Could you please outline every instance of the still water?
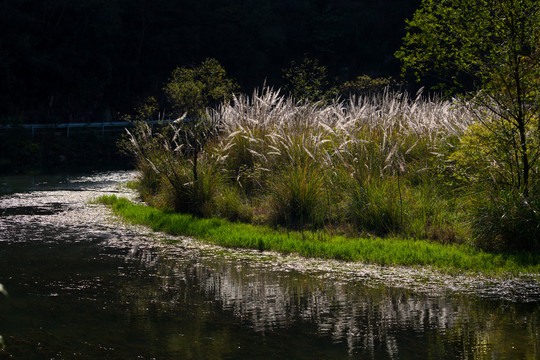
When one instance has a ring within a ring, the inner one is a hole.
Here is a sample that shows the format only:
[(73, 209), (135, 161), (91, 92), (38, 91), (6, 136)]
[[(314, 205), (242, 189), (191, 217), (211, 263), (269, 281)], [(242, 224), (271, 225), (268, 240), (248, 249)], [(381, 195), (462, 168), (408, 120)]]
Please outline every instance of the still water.
[(7, 347), (0, 351), (0, 358), (27, 359), (540, 359), (540, 291), (538, 277), (534, 275), (513, 279), (473, 278), (447, 275), (423, 269), (381, 267), (304, 259), (270, 253), (228, 250), (201, 244), (192, 239), (174, 238), (152, 232), (145, 228), (124, 224), (113, 217), (105, 207), (88, 202), (100, 195), (113, 193), (134, 198), (134, 194), (119, 185), (135, 175), (130, 172), (113, 172), (81, 176), (0, 178), (0, 281), (10, 294), (6, 297), (0, 294), (0, 332)]

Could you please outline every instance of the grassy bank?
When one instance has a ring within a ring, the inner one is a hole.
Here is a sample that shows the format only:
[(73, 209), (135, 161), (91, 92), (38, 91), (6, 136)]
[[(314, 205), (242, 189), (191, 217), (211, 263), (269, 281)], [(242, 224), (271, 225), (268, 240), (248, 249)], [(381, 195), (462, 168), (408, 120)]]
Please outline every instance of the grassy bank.
[(182, 235), (196, 238), (206, 242), (232, 248), (245, 248), (276, 251), (285, 254), (294, 253), (307, 257), (313, 257), (387, 265), (422, 266), (428, 265), (449, 272), (477, 272), (494, 275), (499, 274), (540, 273), (540, 255), (528, 253), (503, 253), (495, 254), (477, 250), (465, 245), (445, 245), (428, 241), (393, 238), (356, 238), (332, 235), (321, 231), (292, 231), (276, 230), (266, 226), (239, 223), (217, 218), (206, 219), (162, 210), (143, 205), (134, 204), (124, 198), (118, 198), (114, 195), (99, 197), (98, 202), (111, 206), (114, 212), (132, 223), (149, 226), (156, 231), (161, 231), (174, 235)]
[[(143, 121), (139, 121), (124, 140), (122, 148), (133, 155), (139, 173), (136, 188), (142, 200), (155, 208), (207, 218), (217, 218), (296, 231), (323, 231), (355, 238), (415, 239), (402, 248), (421, 246), (415, 240), (423, 240), (448, 245), (465, 245), (493, 253), (528, 251), (536, 255), (540, 248), (540, 162), (531, 163), (527, 193), (522, 188), (523, 179), (516, 170), (521, 166), (518, 154), (507, 144), (518, 143), (520, 139), (494, 137), (492, 131), (500, 122), (488, 109), (472, 109), (463, 101), (449, 101), (389, 92), (329, 103), (298, 103), (270, 89), (265, 89), (250, 96), (240, 96), (194, 121), (178, 121), (158, 127), (150, 127)], [(384, 263), (410, 263), (431, 264), (434, 254), (409, 262), (408, 250), (401, 250), (394, 255), (403, 259), (377, 260)], [(360, 250), (348, 250), (334, 257), (354, 260)], [(455, 268), (469, 269), (475, 266), (464, 261)], [(535, 154), (540, 154), (540, 142), (533, 144)], [(532, 132), (538, 125), (535, 118), (530, 124)], [(317, 251), (312, 243), (304, 252)], [(337, 239), (330, 241), (331, 246), (344, 241)], [(445, 260), (439, 260), (459, 263), (463, 260)], [(322, 253), (338, 252), (333, 248)]]

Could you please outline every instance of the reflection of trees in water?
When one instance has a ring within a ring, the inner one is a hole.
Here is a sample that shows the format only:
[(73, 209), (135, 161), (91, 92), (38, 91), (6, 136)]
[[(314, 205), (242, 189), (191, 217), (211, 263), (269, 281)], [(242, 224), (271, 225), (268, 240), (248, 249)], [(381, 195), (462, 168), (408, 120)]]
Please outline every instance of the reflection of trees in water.
[[(153, 252), (142, 250), (137, 257), (144, 265), (140, 271), (145, 274), (150, 266), (155, 277), (144, 288), (126, 289), (124, 295), (132, 301), (133, 315), (146, 317), (148, 311), (173, 312), (181, 308), (194, 310), (191, 327), (200, 326), (222, 309), (258, 332), (263, 333), (293, 327), (331, 337), (333, 342), (346, 344), (351, 354), (358, 353), (370, 354), (374, 358), (423, 358), (463, 358), (482, 359), (503, 357), (532, 359), (540, 357), (538, 331), (539, 311), (535, 308), (502, 302), (474, 300), (456, 296), (433, 296), (418, 294), (406, 289), (368, 286), (361, 283), (349, 283), (300, 272), (273, 269), (251, 261), (227, 259), (219, 256), (201, 257), (198, 251), (188, 251), (180, 256), (158, 258)], [(227, 343), (227, 339), (223, 337), (219, 343)]]

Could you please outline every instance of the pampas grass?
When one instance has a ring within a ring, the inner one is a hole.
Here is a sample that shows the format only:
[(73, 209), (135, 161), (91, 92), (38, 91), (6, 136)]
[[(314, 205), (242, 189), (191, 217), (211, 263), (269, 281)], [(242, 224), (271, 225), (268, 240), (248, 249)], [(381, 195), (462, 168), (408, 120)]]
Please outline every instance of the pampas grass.
[[(439, 231), (437, 223), (442, 223), (424, 215), (422, 219), (429, 222), (430, 231), (411, 230), (408, 224), (413, 223), (418, 213), (418, 206), (411, 201), (404, 201), (405, 194), (413, 194), (415, 188), (434, 181), (435, 177), (447, 167), (447, 155), (474, 120), (466, 108), (455, 102), (428, 98), (419, 93), (414, 98), (405, 93), (385, 92), (377, 95), (352, 98), (347, 101), (335, 101), (331, 104), (313, 103), (297, 103), (268, 87), (249, 96), (239, 96), (212, 114), (221, 121), (220, 136), (213, 151), (223, 154), (223, 167), (231, 184), (251, 193), (255, 187), (258, 195), (265, 194), (271, 198), (270, 221), (296, 227), (299, 223), (328, 224), (348, 223), (359, 230), (380, 235), (395, 233), (422, 235)], [(307, 208), (320, 209), (317, 214)]]
[[(430, 98), (418, 93), (414, 98), (405, 93), (388, 92), (329, 103), (298, 103), (270, 88), (263, 88), (249, 96), (241, 95), (208, 114), (212, 136), (204, 139), (196, 155), (185, 151), (177, 135), (170, 141), (170, 134), (179, 134), (178, 126), (157, 134), (144, 127), (131, 137), (130, 145), (141, 170), (149, 173), (143, 179), (161, 178), (162, 189), (176, 193), (173, 209), (199, 215), (259, 221), (295, 228), (314, 227), (352, 227), (361, 232), (374, 235), (397, 234), (425, 237), (452, 226), (430, 213), (447, 213), (441, 209), (448, 204), (444, 201), (434, 201), (429, 210), (420, 210), (422, 201), (411, 201), (419, 192), (414, 189), (436, 182), (448, 166), (448, 155), (473, 121), (466, 108), (455, 102)], [(198, 160), (201, 164), (195, 175), (189, 175), (187, 168)], [(447, 196), (437, 191), (432, 193), (436, 199)]]
[(461, 136), (472, 121), (465, 108), (459, 107), (453, 102), (434, 100), (422, 97), (410, 98), (407, 94), (386, 92), (377, 96), (353, 98), (346, 102), (335, 102), (326, 106), (319, 103), (297, 105), (291, 99), (280, 96), (278, 91), (265, 89), (261, 92), (255, 92), (251, 97), (243, 96), (235, 98), (233, 104), (224, 106), (214, 114), (222, 120), (222, 140), (218, 146), (226, 157), (230, 169), (258, 168), (270, 171), (283, 165), (294, 165), (316, 162), (325, 169), (338, 168), (348, 169), (349, 174), (361, 174), (364, 178), (378, 177), (403, 172), (411, 173), (425, 171), (438, 157), (438, 150), (449, 144), (455, 143), (455, 138)]

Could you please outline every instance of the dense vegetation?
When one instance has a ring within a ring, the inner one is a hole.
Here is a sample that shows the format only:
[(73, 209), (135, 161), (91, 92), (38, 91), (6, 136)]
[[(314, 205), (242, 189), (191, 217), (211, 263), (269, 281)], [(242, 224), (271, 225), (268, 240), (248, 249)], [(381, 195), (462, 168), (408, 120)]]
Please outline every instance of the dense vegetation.
[[(426, 239), (447, 243), (467, 243), (476, 228), (483, 226), (482, 217), (500, 203), (493, 203), (492, 193), (483, 180), (491, 171), (484, 157), (477, 154), (491, 151), (491, 143), (483, 143), (478, 140), (484, 133), (472, 111), (459, 101), (445, 101), (423, 97), (409, 98), (406, 94), (389, 92), (376, 96), (365, 96), (345, 102), (299, 104), (275, 91), (266, 89), (251, 96), (237, 96), (232, 104), (226, 103), (197, 122), (183, 120), (155, 129), (140, 121), (123, 146), (134, 154), (141, 176), (137, 185), (143, 200), (154, 206), (205, 217), (218, 217), (295, 229), (320, 229), (345, 235), (384, 236), (390, 235)], [(507, 195), (508, 206), (492, 210), (502, 211), (499, 227), (493, 230), (494, 241), (482, 242), (479, 235), (477, 245), (493, 250), (537, 248), (539, 202), (532, 196), (524, 207)], [(524, 235), (516, 242), (515, 233)]]
[[(293, 64), (285, 73), (293, 99), (267, 88), (248, 96), (235, 95), (232, 102), (226, 95), (220, 107), (188, 120), (183, 118), (161, 129), (152, 129), (142, 121), (124, 144), (124, 148), (134, 154), (141, 176), (138, 187), (144, 200), (155, 206), (205, 217), (215, 216), (300, 230), (322, 228), (345, 235), (394, 236), (428, 239), (445, 243), (466, 243), (492, 251), (540, 250), (540, 208), (539, 169), (540, 147), (539, 96), (540, 62), (538, 54), (540, 11), (536, 0), (504, 1), (496, 4), (479, 0), (435, 2), (425, 0), (409, 24), (403, 47), (396, 55), (403, 61), (405, 71), (413, 69), (419, 79), (426, 75), (441, 74), (440, 85), (451, 91), (459, 90), (458, 97), (445, 101), (388, 90), (377, 94), (353, 96), (346, 100), (331, 97), (337, 92), (325, 90), (325, 68), (307, 57), (302, 64)], [(199, 93), (194, 88), (201, 81), (192, 78), (183, 80), (181, 98), (192, 98)], [(219, 82), (209, 85), (223, 95), (221, 83), (227, 83), (224, 70)], [(182, 109), (186, 114), (193, 113), (187, 104)]]

